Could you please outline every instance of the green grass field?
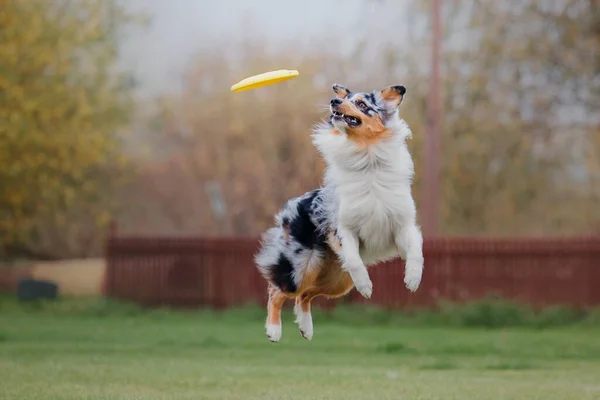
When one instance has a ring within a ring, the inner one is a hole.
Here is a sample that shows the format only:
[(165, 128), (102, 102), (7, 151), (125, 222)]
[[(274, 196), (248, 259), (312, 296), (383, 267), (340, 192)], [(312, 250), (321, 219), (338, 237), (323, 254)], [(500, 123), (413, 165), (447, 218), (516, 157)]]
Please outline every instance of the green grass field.
[(23, 307), (5, 297), (0, 302), (0, 399), (391, 399), (545, 399), (600, 399), (600, 326), (578, 323), (556, 328), (537, 329), (528, 328), (493, 329), (437, 326), (360, 314), (361, 310), (345, 311), (357, 319), (319, 315), (315, 317), (315, 335), (312, 342), (303, 340), (294, 324), (291, 310), (285, 310), (283, 339), (279, 344), (269, 343), (263, 332), (263, 310), (254, 308), (231, 311), (224, 314), (209, 312), (176, 313), (164, 311), (145, 312), (133, 307), (112, 306), (97, 300), (58, 303), (51, 306)]

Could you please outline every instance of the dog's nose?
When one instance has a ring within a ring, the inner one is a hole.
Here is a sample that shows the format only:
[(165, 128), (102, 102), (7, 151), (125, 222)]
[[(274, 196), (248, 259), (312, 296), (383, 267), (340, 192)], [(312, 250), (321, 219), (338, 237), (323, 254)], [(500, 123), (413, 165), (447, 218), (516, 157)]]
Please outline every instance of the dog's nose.
[(341, 105), (343, 102), (343, 100), (338, 98), (335, 98), (331, 100), (330, 104), (335, 107)]

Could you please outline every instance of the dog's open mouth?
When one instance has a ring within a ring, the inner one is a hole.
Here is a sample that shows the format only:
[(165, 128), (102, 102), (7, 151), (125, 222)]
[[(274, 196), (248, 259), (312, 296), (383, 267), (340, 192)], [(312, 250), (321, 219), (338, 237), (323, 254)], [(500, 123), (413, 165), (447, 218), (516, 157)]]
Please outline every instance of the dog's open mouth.
[(349, 126), (355, 127), (361, 124), (361, 120), (358, 118), (351, 116), (345, 115), (336, 111), (332, 111), (332, 115), (334, 120), (341, 121), (343, 121)]

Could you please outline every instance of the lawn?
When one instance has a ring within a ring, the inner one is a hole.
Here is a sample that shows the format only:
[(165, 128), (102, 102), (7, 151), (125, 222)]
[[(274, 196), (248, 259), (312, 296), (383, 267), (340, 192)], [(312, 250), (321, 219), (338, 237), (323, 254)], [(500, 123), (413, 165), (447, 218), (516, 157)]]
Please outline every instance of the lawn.
[(283, 339), (279, 344), (271, 344), (263, 333), (263, 310), (250, 308), (220, 314), (212, 312), (147, 312), (132, 308), (108, 307), (96, 299), (76, 306), (71, 303), (49, 307), (23, 307), (5, 298), (0, 303), (0, 399), (392, 399), (504, 399), (600, 399), (600, 327), (576, 324), (565, 327), (541, 329), (525, 328), (493, 329), (414, 325), (388, 322), (378, 324), (354, 323), (322, 315), (315, 318), (315, 334), (312, 343), (302, 339), (292, 320), (291, 310), (285, 310)]

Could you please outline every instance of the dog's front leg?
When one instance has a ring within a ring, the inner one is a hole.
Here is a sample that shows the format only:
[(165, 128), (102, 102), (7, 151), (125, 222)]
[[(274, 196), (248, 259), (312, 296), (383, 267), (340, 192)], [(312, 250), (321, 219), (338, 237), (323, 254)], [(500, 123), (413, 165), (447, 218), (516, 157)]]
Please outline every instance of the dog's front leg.
[(413, 292), (417, 290), (420, 284), (422, 276), (424, 260), (423, 256), (422, 247), (423, 239), (420, 231), (414, 222), (403, 226), (398, 232), (395, 237), (396, 246), (405, 259), (405, 277), (404, 281), (407, 288)]
[(340, 225), (337, 230), (337, 234), (340, 242), (341, 248), (338, 253), (341, 257), (342, 261), (342, 268), (349, 273), (357, 290), (367, 299), (371, 298), (372, 292), (372, 283), (369, 277), (368, 272), (360, 256), (359, 249), (359, 239), (351, 231), (342, 225)]

